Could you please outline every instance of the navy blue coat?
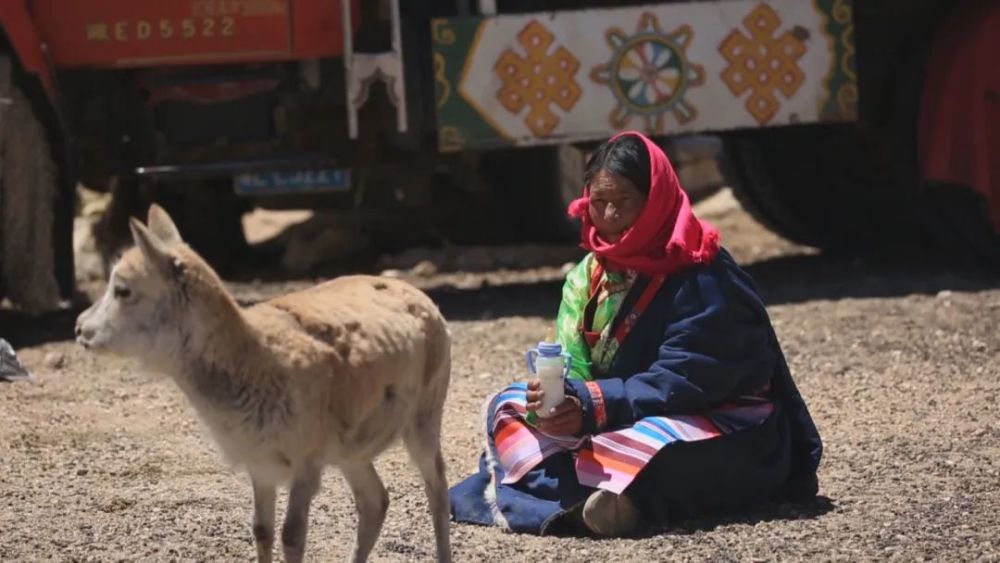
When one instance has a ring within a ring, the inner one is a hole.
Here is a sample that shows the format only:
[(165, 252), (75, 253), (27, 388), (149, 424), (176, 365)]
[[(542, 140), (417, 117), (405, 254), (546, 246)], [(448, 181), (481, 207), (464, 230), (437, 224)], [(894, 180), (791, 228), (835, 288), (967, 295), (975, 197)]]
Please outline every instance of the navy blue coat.
[[(693, 267), (669, 277), (620, 347), (606, 375), (596, 380), (603, 393), (609, 429), (627, 426), (646, 416), (699, 412), (769, 384), (777, 410), (761, 427), (701, 442), (680, 443), (663, 448), (627, 490), (650, 523), (661, 523), (667, 519), (741, 507), (777, 498), (814, 496), (817, 491), (816, 471), (822, 454), (822, 441), (791, 376), (765, 308), (750, 278), (723, 249), (711, 264)], [(541, 534), (561, 515), (584, 499), (592, 491), (577, 484), (571, 460), (553, 456), (517, 484), (495, 486), (486, 458), (481, 459), (480, 471), (451, 489), (452, 507), (456, 520), (492, 524), (498, 510), (512, 529)], [(593, 402), (583, 381), (568, 381), (566, 390), (580, 398), (584, 411), (584, 433), (594, 432)], [(612, 323), (620, 323), (650, 280), (640, 275)]]

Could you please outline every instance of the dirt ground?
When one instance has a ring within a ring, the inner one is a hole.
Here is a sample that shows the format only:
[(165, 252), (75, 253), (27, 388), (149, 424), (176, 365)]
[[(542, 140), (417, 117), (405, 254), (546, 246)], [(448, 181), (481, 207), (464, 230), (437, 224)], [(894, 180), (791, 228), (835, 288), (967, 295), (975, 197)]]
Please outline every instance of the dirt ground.
[[(1000, 279), (987, 273), (895, 254), (861, 259), (826, 257), (786, 242), (763, 230), (732, 203), (717, 199), (702, 208), (724, 231), (725, 243), (759, 283), (794, 375), (825, 440), (818, 501), (809, 504), (766, 506), (745, 514), (677, 523), (664, 534), (640, 539), (604, 541), (512, 535), (493, 528), (453, 525), (452, 542), (456, 561), (652, 561), (881, 560), (1000, 561)], [(140, 372), (132, 363), (90, 356), (71, 341), (72, 315), (33, 321), (0, 315), (0, 335), (14, 342), (39, 382), (0, 385), (0, 561), (251, 561), (254, 556), (250, 526), (251, 502), (247, 478), (224, 467), (188, 405), (172, 382)], [(474, 469), (481, 444), (479, 411), (483, 397), (524, 373), (523, 350), (550, 332), (559, 294), (562, 262), (574, 249), (549, 250), (549, 263), (518, 270), (497, 259), (498, 269), (474, 272), (399, 271), (432, 293), (451, 322), (455, 339), (454, 368), (444, 430), (448, 478), (455, 483)], [(392, 503), (372, 561), (432, 560), (434, 548), (422, 487), (398, 446), (377, 462)], [(343, 559), (354, 531), (353, 506), (341, 476), (330, 470), (313, 509), (307, 550), (311, 561)], [(233, 284), (240, 301), (249, 303), (313, 280)]]

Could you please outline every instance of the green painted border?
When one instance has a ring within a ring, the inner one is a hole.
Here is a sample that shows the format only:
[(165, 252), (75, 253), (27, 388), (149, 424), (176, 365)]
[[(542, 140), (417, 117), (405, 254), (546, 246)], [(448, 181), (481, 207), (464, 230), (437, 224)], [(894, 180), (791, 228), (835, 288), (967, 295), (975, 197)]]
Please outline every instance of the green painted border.
[(819, 115), (820, 121), (843, 120), (853, 120), (857, 118), (857, 106), (858, 94), (856, 78), (853, 14), (853, 0), (815, 0), (815, 7), (822, 13), (825, 20), (824, 31), (830, 43), (834, 56), (831, 67), (826, 79), (827, 94), (820, 106)]
[(466, 101), (460, 92), (463, 69), (470, 57), (469, 49), (473, 47), (485, 18), (477, 17), (445, 18), (432, 20), (432, 53), (435, 66), (435, 85), (439, 150), (443, 152), (455, 152), (469, 147), (484, 148), (499, 148), (513, 146), (512, 142), (503, 138), (502, 133), (488, 123), (477, 109)]

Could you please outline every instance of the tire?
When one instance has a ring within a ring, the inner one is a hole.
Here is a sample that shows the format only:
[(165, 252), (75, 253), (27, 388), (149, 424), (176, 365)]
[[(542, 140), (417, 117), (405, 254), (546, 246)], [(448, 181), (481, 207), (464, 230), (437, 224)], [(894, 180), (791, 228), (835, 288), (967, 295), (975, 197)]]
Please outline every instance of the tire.
[(507, 234), (506, 239), (522, 242), (551, 242), (568, 243), (579, 239), (579, 222), (567, 216), (567, 205), (582, 193), (584, 162), (584, 152), (571, 145), (561, 145), (499, 150), (490, 152), (483, 156), (480, 174), (490, 187), (498, 209), (504, 218), (500, 227)]
[(72, 297), (73, 284), (72, 243), (72, 191), (61, 189), (60, 172), (49, 137), (50, 131), (39, 117), (30, 95), (21, 82), (11, 57), (0, 53), (0, 98), (6, 101), (0, 108), (0, 229), (0, 278), (4, 296), (30, 316), (60, 310), (65, 300)]
[(949, 256), (981, 265), (1000, 271), (1000, 232), (991, 222), (986, 200), (982, 195), (967, 186), (959, 185), (931, 184), (922, 189), (920, 204), (925, 228), (943, 247), (942, 251), (947, 252)]
[(587, 153), (579, 147), (567, 144), (555, 147), (556, 173), (557, 190), (552, 211), (552, 217), (548, 224), (551, 225), (552, 237), (560, 241), (579, 241), (580, 221), (569, 218), (567, 214), (569, 204), (574, 200), (582, 196)]
[(151, 203), (158, 204), (165, 209), (177, 226), (184, 241), (197, 252), (222, 275), (230, 274), (248, 256), (249, 248), (242, 224), (242, 217), (249, 207), (247, 202), (227, 192), (228, 181), (205, 180), (181, 184), (144, 181), (134, 176), (116, 177), (111, 186), (111, 203), (94, 228), (94, 238), (103, 261), (106, 274), (110, 273), (111, 260), (133, 244), (128, 222), (132, 216), (145, 221)]
[(234, 272), (246, 259), (249, 253), (249, 247), (242, 224), (242, 217), (249, 207), (248, 202), (232, 194), (228, 180), (207, 180), (189, 185), (156, 184), (152, 189), (151, 200), (163, 207), (175, 222), (184, 241), (203, 257), (220, 275), (226, 276)]
[(830, 125), (793, 126), (740, 132), (728, 135), (725, 167), (736, 197), (752, 216), (770, 229), (792, 241), (829, 250), (847, 249), (870, 246), (872, 240), (881, 240), (912, 230), (906, 198), (901, 196), (876, 142), (859, 126), (847, 124)]
[[(949, 256), (995, 269), (1000, 271), (1000, 225), (994, 225), (991, 219), (988, 203), (983, 195), (967, 185), (928, 182), (921, 178), (915, 155), (912, 170), (914, 182), (919, 185), (916, 196), (918, 216), (926, 232), (944, 246), (942, 252)], [(911, 105), (909, 112), (913, 121), (911, 132), (913, 154), (916, 155), (917, 124), (926, 71), (926, 61), (929, 60), (934, 38), (934, 33), (927, 33), (918, 41), (920, 57), (912, 64), (909, 74), (912, 78), (908, 90), (896, 93), (897, 106)], [(947, 23), (946, 8), (935, 21), (934, 31), (942, 31)], [(988, 147), (995, 147), (994, 139), (985, 141)], [(996, 150), (991, 150), (991, 158), (1000, 158)]]

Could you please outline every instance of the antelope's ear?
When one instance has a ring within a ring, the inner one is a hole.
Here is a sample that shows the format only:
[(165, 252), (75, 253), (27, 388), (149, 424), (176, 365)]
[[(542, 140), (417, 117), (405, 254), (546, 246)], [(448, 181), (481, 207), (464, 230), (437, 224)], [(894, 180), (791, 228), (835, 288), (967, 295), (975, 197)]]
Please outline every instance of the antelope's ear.
[(135, 244), (140, 250), (146, 261), (152, 265), (155, 271), (166, 277), (172, 277), (177, 268), (175, 258), (170, 252), (168, 247), (160, 238), (133, 216), (130, 220), (130, 228)]
[(183, 243), (181, 236), (179, 231), (167, 212), (160, 206), (156, 204), (152, 204), (149, 208), (147, 222), (149, 230), (166, 246), (168, 247)]

